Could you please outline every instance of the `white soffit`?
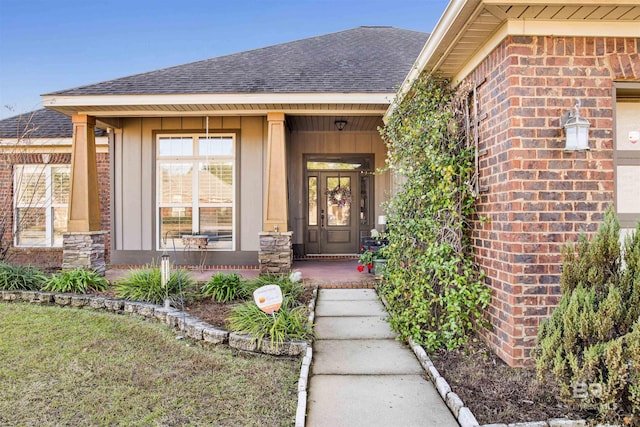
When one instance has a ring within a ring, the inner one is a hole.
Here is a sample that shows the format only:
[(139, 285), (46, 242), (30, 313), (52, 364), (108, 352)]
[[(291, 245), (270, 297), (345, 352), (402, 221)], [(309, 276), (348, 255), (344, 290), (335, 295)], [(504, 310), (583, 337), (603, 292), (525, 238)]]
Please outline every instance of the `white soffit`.
[[(409, 90), (413, 82), (424, 69), (457, 82), (464, 78), (508, 35), (600, 36), (617, 37), (640, 37), (640, 0), (452, 0), (443, 14), (415, 63), (414, 67), (402, 84), (399, 99)], [(396, 108), (393, 104), (386, 113), (385, 118)]]
[(42, 97), (43, 106), (67, 114), (86, 114), (100, 116), (182, 116), (207, 114), (226, 115), (263, 115), (271, 111), (281, 111), (287, 113), (310, 114), (335, 114), (336, 110), (342, 113), (369, 115), (382, 114), (388, 107), (395, 93), (272, 93), (268, 94), (195, 94), (173, 95), (86, 95), (72, 96), (46, 95)]

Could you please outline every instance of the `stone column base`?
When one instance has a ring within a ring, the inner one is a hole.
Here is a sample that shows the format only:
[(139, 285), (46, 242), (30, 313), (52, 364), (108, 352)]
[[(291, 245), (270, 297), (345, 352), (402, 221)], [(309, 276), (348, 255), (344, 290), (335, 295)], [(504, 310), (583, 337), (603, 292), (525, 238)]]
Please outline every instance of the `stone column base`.
[(293, 260), (292, 240), (293, 232), (259, 232), (260, 243), (259, 258), (260, 274), (290, 274)]
[(99, 274), (104, 275), (106, 269), (105, 256), (105, 231), (94, 231), (92, 232), (74, 232), (64, 233), (63, 238), (63, 251), (62, 270), (69, 270), (81, 267), (90, 270), (94, 270)]

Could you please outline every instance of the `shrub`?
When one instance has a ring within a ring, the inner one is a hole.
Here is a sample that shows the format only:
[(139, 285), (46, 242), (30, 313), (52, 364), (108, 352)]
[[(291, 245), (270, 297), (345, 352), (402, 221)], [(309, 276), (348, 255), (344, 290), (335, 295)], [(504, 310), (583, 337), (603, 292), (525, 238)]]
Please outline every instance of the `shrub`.
[(40, 290), (47, 280), (47, 276), (40, 270), (32, 266), (13, 265), (5, 262), (0, 262), (0, 290)]
[(201, 294), (206, 297), (211, 297), (214, 301), (221, 302), (228, 302), (245, 295), (245, 294), (241, 286), (240, 276), (236, 273), (226, 274), (222, 273), (218, 273), (210, 278), (210, 280), (201, 287)]
[(86, 270), (82, 268), (77, 268), (73, 270), (63, 271), (52, 276), (47, 282), (42, 289), (43, 291), (56, 292), (86, 293), (90, 291), (105, 291), (110, 283), (103, 277), (94, 271)]
[(473, 261), (469, 236), (471, 219), (475, 214), (475, 199), (473, 184), (477, 179), (474, 166), (474, 148), (466, 134), (464, 102), (468, 92), (463, 88), (455, 92), (448, 81), (436, 79), (423, 74), (393, 112), (381, 132), (388, 149), (387, 165), (402, 178), (403, 186), (386, 204), (388, 244), (384, 251), (388, 259), (381, 292), (389, 303), (390, 324), (403, 339), (410, 338), (430, 351), (441, 347), (454, 348), (464, 343), (475, 326), (485, 326), (484, 311), (490, 300), (490, 291)]
[(195, 286), (195, 282), (188, 271), (183, 269), (173, 269), (166, 288), (162, 287), (160, 267), (152, 265), (140, 269), (132, 269), (127, 277), (116, 284), (115, 291), (117, 297), (130, 300), (150, 302), (156, 304), (162, 304), (165, 299), (174, 297), (182, 292), (189, 292), (191, 288)]
[(295, 282), (290, 279), (290, 276), (282, 275), (264, 275), (242, 283), (242, 291), (245, 298), (252, 298), (252, 295), (255, 290), (263, 286), (273, 284), (280, 286), (283, 296), (290, 298), (284, 298), (283, 304), (294, 304), (302, 295), (304, 291), (304, 288), (301, 282)]
[(304, 307), (299, 306), (292, 308), (295, 304), (289, 298), (285, 297), (281, 308), (277, 311), (270, 315), (261, 311), (254, 302), (247, 302), (233, 308), (228, 319), (228, 324), (232, 331), (245, 334), (250, 334), (255, 342), (259, 344), (265, 339), (269, 339), (270, 343), (277, 347), (286, 340), (305, 340), (312, 337), (312, 327), (308, 322), (307, 313)]
[(549, 319), (541, 325), (534, 354), (538, 372), (542, 378), (547, 371), (557, 378), (561, 385), (563, 398), (569, 403), (586, 409), (597, 410), (604, 421), (616, 421), (634, 425), (640, 424), (640, 222), (632, 234), (625, 239), (623, 252), (620, 247), (620, 227), (612, 207), (606, 211), (604, 222), (590, 242), (583, 234), (575, 247), (570, 244), (563, 248), (563, 270), (561, 276), (562, 299)]

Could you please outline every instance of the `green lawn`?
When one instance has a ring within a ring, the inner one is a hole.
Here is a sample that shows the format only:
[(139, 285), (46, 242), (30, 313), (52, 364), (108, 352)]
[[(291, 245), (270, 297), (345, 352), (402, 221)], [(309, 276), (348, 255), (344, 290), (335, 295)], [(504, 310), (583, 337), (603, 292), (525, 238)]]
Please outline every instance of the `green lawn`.
[(64, 308), (0, 303), (0, 425), (127, 425), (233, 425), (292, 425), (297, 401), (296, 389), (300, 361), (257, 355), (241, 355), (223, 346), (216, 347), (185, 340), (178, 341), (173, 333), (162, 325), (126, 316)]

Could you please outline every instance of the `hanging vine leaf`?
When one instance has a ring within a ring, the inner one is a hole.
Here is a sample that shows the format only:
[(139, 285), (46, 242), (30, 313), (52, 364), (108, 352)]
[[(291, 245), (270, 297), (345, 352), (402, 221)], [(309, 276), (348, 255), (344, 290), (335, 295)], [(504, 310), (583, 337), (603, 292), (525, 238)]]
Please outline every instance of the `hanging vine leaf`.
[(385, 127), (379, 130), (388, 149), (387, 166), (404, 184), (386, 205), (389, 236), (387, 275), (382, 291), (390, 305), (390, 323), (403, 338), (410, 337), (430, 350), (442, 347), (454, 348), (465, 342), (475, 326), (487, 326), (483, 316), (490, 299), (490, 291), (483, 281), (483, 275), (474, 264), (471, 250), (470, 229), (471, 220), (475, 214), (475, 198), (472, 184), (475, 179), (474, 148), (466, 131), (467, 111), (465, 102), (468, 91), (464, 88), (454, 89), (449, 82), (422, 75), (390, 116)]

